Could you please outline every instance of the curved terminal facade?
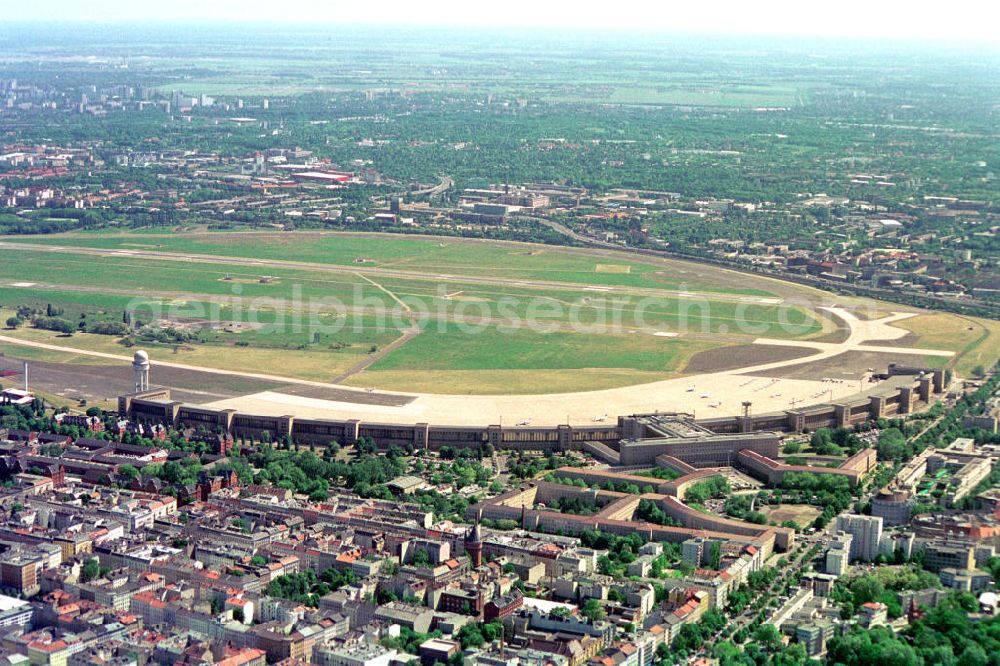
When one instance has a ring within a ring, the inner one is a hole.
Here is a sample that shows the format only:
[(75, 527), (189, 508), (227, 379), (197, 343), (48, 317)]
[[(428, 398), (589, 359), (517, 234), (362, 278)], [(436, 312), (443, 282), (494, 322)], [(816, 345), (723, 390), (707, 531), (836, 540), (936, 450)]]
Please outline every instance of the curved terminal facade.
[(838, 402), (773, 413), (697, 419), (688, 414), (666, 413), (619, 416), (614, 423), (594, 425), (520, 426), (459, 426), (422, 423), (406, 424), (369, 422), (356, 419), (343, 420), (300, 418), (293, 414), (278, 416), (251, 414), (232, 409), (217, 409), (173, 401), (169, 389), (150, 389), (118, 397), (118, 411), (122, 417), (141, 424), (202, 429), (211, 432), (225, 432), (236, 438), (256, 440), (266, 433), (275, 439), (289, 438), (301, 444), (325, 445), (333, 441), (349, 446), (364, 436), (384, 448), (395, 445), (437, 450), (443, 448), (484, 448), (545, 452), (581, 450), (610, 465), (653, 465), (661, 456), (695, 468), (732, 465), (740, 451), (749, 450), (770, 458), (776, 457), (782, 433), (799, 433), (825, 427), (844, 427), (879, 418), (907, 414), (929, 404), (944, 388), (944, 371), (890, 366), (886, 375), (902, 380), (893, 388)]

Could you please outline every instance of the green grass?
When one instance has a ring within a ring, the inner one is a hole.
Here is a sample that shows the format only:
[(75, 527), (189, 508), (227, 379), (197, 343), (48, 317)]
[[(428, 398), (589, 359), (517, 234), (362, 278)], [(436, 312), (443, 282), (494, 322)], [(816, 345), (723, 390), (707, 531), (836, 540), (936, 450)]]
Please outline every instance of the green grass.
[(693, 353), (709, 346), (680, 339), (657, 338), (647, 335), (590, 335), (571, 333), (542, 333), (523, 329), (503, 331), (493, 327), (477, 332), (466, 332), (455, 326), (449, 326), (445, 331), (421, 334), (374, 364), (371, 370), (504, 370), (606, 368), (628, 368), (642, 371), (673, 372)]
[[(130, 249), (197, 253), (223, 256), (296, 261), (363, 267), (354, 262), (361, 257), (375, 261), (362, 266), (484, 277), (576, 283), (586, 285), (648, 287), (762, 296), (774, 296), (770, 291), (734, 284), (719, 284), (717, 280), (705, 279), (705, 274), (729, 275), (713, 267), (697, 272), (691, 267), (690, 276), (677, 274), (667, 266), (599, 255), (562, 248), (534, 245), (471, 242), (454, 239), (403, 238), (385, 235), (308, 234), (303, 233), (266, 234), (244, 232), (190, 235), (137, 235), (79, 234), (12, 238), (18, 242), (126, 250)], [(631, 269), (628, 273), (597, 272), (597, 264), (625, 265)]]
[(893, 325), (912, 331), (917, 336), (912, 346), (941, 349), (956, 351), (956, 356), (951, 359), (939, 357), (925, 357), (924, 362), (931, 367), (939, 367), (946, 365), (954, 368), (960, 377), (969, 377), (974, 369), (981, 366), (985, 369), (992, 367), (1000, 356), (1000, 323), (992, 320), (970, 317), (965, 317), (939, 312), (934, 312), (903, 320)]
[[(0, 354), (21, 360), (80, 365), (111, 365), (120, 364), (120, 361), (70, 352), (63, 352), (24, 346), (0, 341)], [(6, 335), (10, 332), (5, 329), (0, 329), (0, 335)]]
[(392, 390), (461, 394), (538, 394), (597, 390), (657, 381), (674, 376), (695, 353), (711, 347), (713, 343), (675, 338), (658, 338), (648, 335), (589, 335), (573, 333), (542, 333), (523, 329), (502, 331), (493, 326), (477, 333), (464, 332), (455, 325), (441, 332), (426, 332), (408, 341), (347, 382), (356, 386), (376, 386)]
[[(64, 290), (0, 287), (0, 307), (7, 306), (5, 317), (13, 314), (12, 309), (23, 304), (44, 312), (48, 304), (63, 311), (62, 317), (74, 322), (84, 319), (88, 324), (106, 321), (121, 322), (124, 309), (133, 306), (134, 322), (149, 323), (154, 320), (153, 313), (175, 314), (184, 319), (182, 323), (192, 325), (200, 343), (225, 345), (241, 343), (255, 347), (272, 349), (305, 347), (327, 349), (342, 352), (366, 353), (371, 345), (384, 346), (400, 335), (399, 329), (392, 325), (382, 325), (376, 317), (350, 314), (340, 316), (328, 313), (295, 317), (292, 313), (282, 313), (265, 309), (257, 310), (252, 320), (248, 320), (245, 310), (226, 306), (218, 307), (207, 301), (185, 299), (182, 306), (175, 301), (153, 298), (132, 299), (123, 295)], [(233, 332), (221, 331), (221, 326), (234, 321), (254, 324)]]
[[(144, 290), (155, 293), (174, 292), (181, 300), (192, 294), (216, 296), (265, 299), (269, 297), (292, 299), (297, 292), (292, 285), (299, 285), (301, 297), (334, 297), (345, 300), (357, 294), (363, 297), (382, 299), (381, 292), (353, 275), (340, 273), (317, 273), (306, 270), (278, 269), (248, 269), (236, 263), (194, 263), (166, 260), (153, 260), (118, 256), (98, 257), (83, 255), (25, 251), (9, 257), (0, 265), (0, 278), (10, 282), (34, 282), (59, 285), (80, 285), (86, 288), (106, 288), (108, 293), (122, 292), (144, 300)], [(274, 277), (275, 281), (269, 285), (258, 282), (263, 274)]]
[[(168, 314), (181, 318), (206, 319), (213, 309), (207, 304), (211, 300), (224, 310), (228, 302), (248, 310), (298, 309), (301, 311), (344, 312), (324, 298), (365, 313), (387, 312), (384, 318), (389, 328), (397, 329), (406, 323), (392, 314), (398, 304), (385, 291), (350, 273), (325, 272), (323, 270), (271, 268), (253, 271), (239, 265), (142, 259), (122, 256), (95, 257), (70, 253), (19, 252), (0, 266), (0, 278), (9, 284), (26, 281), (63, 287), (75, 284), (86, 290), (95, 290), (101, 296), (116, 296), (114, 308), (140, 304), (140, 316), (150, 318)], [(814, 334), (822, 329), (819, 320), (800, 309), (730, 300), (615, 296), (597, 292), (460, 283), (435, 283), (427, 280), (375, 279), (416, 310), (451, 319), (461, 314), (477, 318), (484, 309), (502, 322), (508, 321), (508, 312), (520, 320), (568, 322), (575, 316), (584, 325), (602, 321), (613, 326), (618, 320), (625, 331), (642, 325), (678, 332), (743, 334), (748, 336), (799, 337)], [(94, 301), (94, 291), (79, 291), (81, 302)], [(26, 288), (32, 292), (32, 299), (47, 298), (38, 286)], [(259, 276), (266, 273), (276, 279), (270, 284), (259, 284)], [(780, 325), (782, 319), (792, 326), (787, 329)], [(442, 294), (459, 294), (446, 300)]]
[[(328, 381), (365, 357), (368, 348), (354, 348), (336, 351), (317, 345), (306, 349), (256, 348), (203, 343), (163, 344), (142, 342), (142, 347), (149, 350), (156, 360), (180, 363), (197, 367), (214, 368), (247, 373), (261, 373), (317, 381)], [(37, 350), (21, 353), (31, 347), (9, 343), (0, 343), (0, 348), (19, 358), (37, 351), (43, 351), (43, 355), (37, 357), (45, 360), (58, 359), (58, 354), (72, 354), (72, 350), (113, 354), (127, 361), (133, 352), (112, 336), (77, 333), (69, 337), (61, 336), (53, 332), (25, 327), (14, 331), (2, 330), (3, 335), (25, 341), (59, 346), (66, 349), (62, 352)]]

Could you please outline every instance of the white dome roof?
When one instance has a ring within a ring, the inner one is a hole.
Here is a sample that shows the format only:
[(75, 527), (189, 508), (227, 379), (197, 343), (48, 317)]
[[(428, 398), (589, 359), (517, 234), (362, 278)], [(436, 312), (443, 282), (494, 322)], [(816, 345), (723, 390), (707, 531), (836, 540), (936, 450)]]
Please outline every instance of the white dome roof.
[(149, 358), (147, 352), (140, 350), (135, 352), (133, 362), (136, 364), (149, 364)]

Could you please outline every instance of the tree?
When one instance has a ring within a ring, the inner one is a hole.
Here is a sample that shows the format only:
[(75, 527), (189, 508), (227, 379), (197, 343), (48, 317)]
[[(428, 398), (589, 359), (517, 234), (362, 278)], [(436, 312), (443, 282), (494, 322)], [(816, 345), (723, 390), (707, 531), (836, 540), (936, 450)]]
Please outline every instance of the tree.
[(722, 555), (720, 542), (712, 540), (709, 545), (709, 551), (708, 564), (711, 569), (716, 570), (720, 569)]
[(414, 552), (411, 561), (414, 566), (421, 567), (425, 567), (430, 565), (431, 561), (430, 557), (426, 550), (420, 549)]
[(597, 564), (599, 573), (606, 575), (613, 575), (617, 568), (615, 564), (608, 555), (602, 555), (598, 557)]
[(850, 589), (855, 605), (858, 606), (878, 600), (885, 593), (885, 587), (878, 579), (872, 576), (863, 576), (851, 582)]
[(974, 643), (969, 643), (962, 652), (958, 659), (957, 666), (986, 666), (990, 663), (990, 659), (982, 647)]
[(486, 642), (479, 625), (475, 623), (469, 623), (462, 626), (458, 632), (457, 637), (460, 641), (463, 649), (476, 648), (480, 647)]
[(921, 662), (914, 648), (898, 640), (891, 631), (884, 627), (876, 627), (865, 631), (855, 630), (843, 636), (836, 636), (829, 642), (828, 659), (829, 663), (843, 664), (847, 666), (868, 666), (872, 664), (882, 664), (896, 666), (918, 666)]
[(131, 482), (137, 479), (140, 474), (138, 469), (130, 464), (126, 463), (119, 466), (119, 475)]
[(12, 316), (6, 319), (6, 324), (7, 328), (12, 329), (16, 329), (23, 323), (22, 319), (16, 316)]
[(759, 643), (769, 649), (772, 650), (781, 644), (782, 641), (781, 634), (775, 626), (771, 624), (762, 624), (754, 633), (754, 639)]
[(675, 648), (679, 650), (690, 651), (699, 648), (705, 641), (705, 637), (703, 629), (700, 624), (690, 623), (684, 623), (681, 627), (678, 637), (675, 642)]
[(727, 479), (723, 476), (719, 475), (693, 484), (685, 491), (684, 498), (687, 502), (701, 503), (708, 499), (715, 497), (723, 497), (730, 493), (731, 489)]
[(54, 331), (64, 335), (70, 335), (77, 330), (73, 323), (61, 318), (53, 316), (47, 317), (35, 317), (31, 324), (36, 328)]
[(99, 562), (97, 558), (90, 558), (85, 563), (81, 569), (80, 576), (80, 580), (85, 583), (94, 580), (100, 576), (101, 572)]
[(805, 647), (802, 643), (793, 643), (779, 650), (774, 657), (774, 666), (801, 666), (808, 661), (808, 656)]
[(898, 428), (889, 428), (881, 433), (876, 446), (879, 460), (898, 462), (904, 460), (908, 454), (908, 448), (905, 435)]
[(821, 447), (824, 447), (832, 442), (832, 438), (830, 430), (826, 428), (819, 428), (811, 434), (810, 443), (811, 447), (815, 450)]
[(588, 599), (580, 609), (582, 615), (592, 621), (596, 622), (602, 620), (606, 617), (606, 612), (600, 602), (595, 599)]
[(719, 660), (720, 664), (729, 664), (738, 663), (741, 652), (732, 642), (727, 640), (718, 642), (712, 647), (712, 656)]
[(463, 625), (461, 629), (457, 632), (456, 637), (461, 641), (463, 649), (479, 647), (486, 643), (490, 643), (499, 638), (503, 632), (503, 625), (499, 622), (492, 622), (490, 623), (470, 623)]

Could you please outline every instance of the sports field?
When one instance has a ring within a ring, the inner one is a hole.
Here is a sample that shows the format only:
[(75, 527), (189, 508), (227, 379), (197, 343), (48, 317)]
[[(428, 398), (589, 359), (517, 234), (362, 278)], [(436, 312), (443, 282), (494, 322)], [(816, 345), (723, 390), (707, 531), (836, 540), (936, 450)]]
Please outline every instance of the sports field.
[(761, 512), (765, 514), (769, 522), (777, 525), (781, 525), (788, 521), (793, 521), (802, 527), (810, 525), (815, 518), (821, 513), (821, 509), (810, 505), (787, 505), (770, 506), (761, 508)]
[[(836, 367), (841, 354), (898, 355), (900, 360), (967, 369), (997, 348), (998, 331), (990, 324), (946, 314), (922, 314), (858, 299), (837, 298), (805, 287), (703, 265), (616, 252), (446, 238), (316, 232), (78, 234), (0, 238), (0, 321), (6, 321), (18, 307), (54, 312), (86, 332), (96, 323), (122, 322), (126, 310), (132, 313), (130, 331), (112, 336), (79, 331), (70, 336), (25, 325), (2, 331), (0, 352), (37, 358), (41, 347), (62, 352), (68, 363), (113, 363), (134, 345), (147, 349), (155, 362), (299, 382), (425, 394), (502, 396), (601, 392), (643, 386), (712, 371), (780, 377), (784, 367)], [(815, 393), (810, 372), (796, 371), (806, 398)], [(642, 401), (642, 391), (629, 393), (630, 407)]]

